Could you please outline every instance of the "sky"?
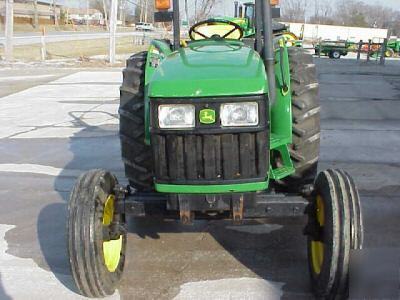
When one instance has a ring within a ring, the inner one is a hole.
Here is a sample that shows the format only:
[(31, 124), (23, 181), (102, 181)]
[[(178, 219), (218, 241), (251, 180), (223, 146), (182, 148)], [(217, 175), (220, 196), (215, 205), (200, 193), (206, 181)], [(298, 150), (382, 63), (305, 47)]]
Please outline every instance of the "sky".
[(400, 10), (400, 1), (398, 0), (383, 0), (379, 1), (373, 0), (363, 0), (363, 2), (370, 4), (379, 4), (390, 7), (397, 10)]
[[(379, 0), (381, 1), (373, 0), (358, 0), (364, 2), (367, 4), (372, 4), (370, 5), (377, 4), (389, 7), (393, 9), (398, 10), (400, 11), (400, 0)], [(233, 9), (234, 3), (233, 5), (234, 0), (220, 0), (221, 4), (219, 5), (218, 10), (220, 10), (220, 14), (222, 15), (226, 15), (233, 14), (234, 8)], [(335, 3), (339, 1), (337, 0), (317, 0), (321, 3), (322, 2), (327, 2), (331, 3), (333, 9), (335, 7)], [(315, 0), (307, 0), (312, 3), (309, 9), (309, 13), (313, 13), (314, 11), (314, 4)], [(240, 2), (245, 2), (248, 0), (237, 0)], [(281, 4), (282, 3), (286, 0), (280, 0)]]

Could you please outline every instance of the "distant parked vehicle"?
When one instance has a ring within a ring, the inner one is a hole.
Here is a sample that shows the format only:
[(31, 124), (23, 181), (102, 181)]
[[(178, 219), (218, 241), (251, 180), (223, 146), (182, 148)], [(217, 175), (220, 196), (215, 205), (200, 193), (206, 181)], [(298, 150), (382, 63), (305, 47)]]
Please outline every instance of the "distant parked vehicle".
[(149, 23), (140, 22), (136, 23), (136, 27), (135, 25), (136, 30), (145, 31), (153, 31), (154, 29), (154, 28), (153, 24)]
[(346, 56), (347, 55), (349, 51), (348, 50), (349, 45), (347, 41), (332, 41), (324, 40), (319, 43), (314, 47), (316, 56), (317, 55), (325, 55), (333, 59), (338, 59), (342, 56)]

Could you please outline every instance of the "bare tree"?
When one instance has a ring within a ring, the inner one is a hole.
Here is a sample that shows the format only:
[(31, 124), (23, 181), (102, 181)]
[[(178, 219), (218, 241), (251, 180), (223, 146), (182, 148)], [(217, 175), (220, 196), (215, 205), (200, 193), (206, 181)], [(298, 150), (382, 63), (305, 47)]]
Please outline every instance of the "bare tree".
[[(91, 0), (89, 1), (90, 7), (91, 7), (98, 10), (103, 13), (104, 12), (103, 9), (103, 2), (105, 1), (101, 0)], [(106, 1), (109, 2), (109, 0)]]
[(154, 21), (155, 1), (153, 0), (139, 0), (134, 2), (128, 1), (128, 2), (133, 8), (134, 14), (134, 18), (133, 18), (135, 22), (152, 22)]
[(89, 0), (89, 3), (90, 7), (99, 11), (103, 14), (103, 16), (107, 30), (109, 30), (108, 18), (110, 6), (110, 0)]
[(123, 25), (125, 25), (126, 19), (126, 0), (120, 0), (120, 20), (121, 20)]
[(282, 1), (282, 6), (281, 4), (282, 12), (282, 19), (289, 22), (304, 22), (306, 17), (306, 12), (308, 8), (310, 5), (310, 1), (304, 0), (284, 0), (286, 1)]
[(339, 24), (339, 25), (352, 26), (365, 27), (369, 26), (365, 19), (365, 14), (364, 14), (367, 5), (360, 1), (348, 0), (340, 0), (336, 8), (335, 17)]
[(369, 5), (364, 3), (364, 2), (352, 0), (341, 0), (338, 4), (335, 11), (334, 16), (338, 24), (348, 26), (372, 27), (387, 28), (392, 28), (396, 33), (400, 26), (399, 24), (400, 12), (387, 7), (384, 7), (380, 5)]
[(326, 2), (322, 1), (323, 2), (318, 2), (316, 1), (314, 9), (314, 16), (311, 16), (309, 22), (315, 24), (324, 24), (331, 25), (335, 23), (335, 21), (333, 18), (333, 10), (331, 5), (330, 2)]
[(203, 20), (208, 18), (209, 17), (210, 17), (212, 9), (213, 9), (218, 2), (218, 0), (197, 0), (195, 4), (195, 12), (194, 21), (196, 24), (199, 20)]
[[(367, 4), (359, 0), (339, 0), (333, 3), (328, 0), (315, 0), (314, 7), (314, 13), (309, 20), (312, 23), (334, 25), (366, 27), (371, 27), (388, 28), (393, 35), (400, 35), (400, 12), (378, 4), (372, 5)], [(304, 21), (307, 9), (309, 11), (311, 1), (307, 0), (286, 0), (282, 2), (282, 20), (290, 22), (302, 22)]]
[(102, 2), (103, 14), (107, 30), (108, 32), (110, 27), (109, 28), (108, 15), (108, 11), (106, 3), (106, 0), (102, 0)]
[(331, 6), (330, 2), (322, 2), (318, 5), (318, 9), (316, 10), (316, 14), (315, 16), (318, 22), (318, 23), (322, 23), (326, 24), (328, 22), (333, 22), (332, 18), (333, 10)]

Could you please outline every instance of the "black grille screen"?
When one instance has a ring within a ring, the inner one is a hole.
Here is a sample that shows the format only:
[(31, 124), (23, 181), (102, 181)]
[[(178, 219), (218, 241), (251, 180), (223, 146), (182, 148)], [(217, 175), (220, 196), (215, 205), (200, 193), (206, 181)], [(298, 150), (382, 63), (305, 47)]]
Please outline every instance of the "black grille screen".
[(267, 141), (266, 132), (262, 132), (210, 135), (157, 135), (153, 136), (152, 143), (154, 151), (155, 167), (155, 174), (158, 182), (181, 183), (195, 183), (199, 184), (208, 182), (223, 181), (227, 183), (226, 181), (254, 181), (254, 179), (264, 180), (267, 173), (268, 160)]

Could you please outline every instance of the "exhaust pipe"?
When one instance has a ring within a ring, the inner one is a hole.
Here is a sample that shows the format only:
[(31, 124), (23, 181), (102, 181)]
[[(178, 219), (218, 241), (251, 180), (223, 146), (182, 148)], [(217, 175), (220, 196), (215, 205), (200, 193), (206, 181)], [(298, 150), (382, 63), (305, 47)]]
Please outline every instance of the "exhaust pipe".
[(173, 0), (173, 31), (174, 49), (175, 51), (179, 49), (180, 45), (180, 19), (179, 4), (179, 0)]
[(234, 17), (237, 18), (238, 16), (238, 1), (235, 1), (234, 4)]
[(264, 49), (263, 53), (265, 66), (268, 80), (269, 93), (269, 97), (270, 105), (274, 105), (276, 98), (276, 82), (274, 65), (275, 59), (273, 43), (272, 17), (271, 5), (269, 0), (256, 0), (261, 1), (263, 17), (263, 31)]

